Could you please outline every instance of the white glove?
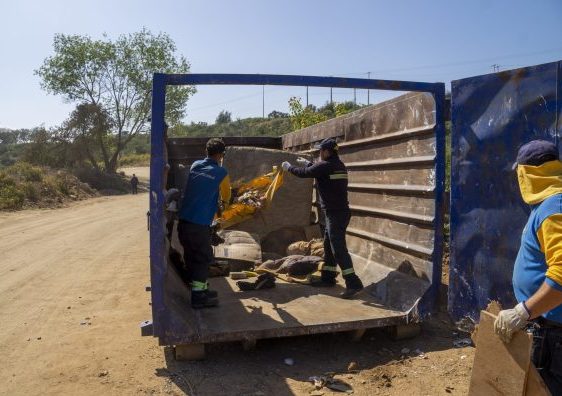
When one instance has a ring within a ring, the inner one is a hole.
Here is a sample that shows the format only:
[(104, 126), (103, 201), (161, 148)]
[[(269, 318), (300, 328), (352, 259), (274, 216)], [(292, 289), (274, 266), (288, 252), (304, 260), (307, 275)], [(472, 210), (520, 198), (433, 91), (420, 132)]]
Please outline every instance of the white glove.
[(287, 161), (283, 162), (281, 166), (284, 171), (288, 171), (291, 166), (292, 165), (288, 162)]
[(498, 316), (494, 323), (494, 332), (501, 338), (503, 342), (508, 343), (510, 342), (513, 334), (516, 331), (524, 328), (530, 316), (527, 310), (522, 303), (518, 303), (514, 308), (500, 311)]
[(298, 157), (296, 161), (297, 163), (305, 166), (309, 164), (310, 161), (302, 157)]

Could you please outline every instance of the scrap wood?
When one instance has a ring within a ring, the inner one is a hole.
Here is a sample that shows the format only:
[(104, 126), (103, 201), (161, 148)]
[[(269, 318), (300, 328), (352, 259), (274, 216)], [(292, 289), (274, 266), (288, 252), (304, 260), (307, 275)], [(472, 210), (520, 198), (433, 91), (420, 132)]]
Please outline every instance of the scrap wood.
[[(502, 309), (502, 308), (501, 304), (497, 301), (496, 300), (492, 300), (487, 306), (485, 310), (489, 313), (494, 315), (497, 316)], [(472, 343), (476, 346), (478, 330), (478, 325), (476, 324), (470, 336), (471, 340), (472, 338)]]
[(481, 311), (481, 316), (477, 334), (477, 345), (469, 391), (469, 395), (475, 396), (480, 395), (516, 395), (525, 396), (528, 374), (531, 364), (531, 351), (532, 337), (524, 331), (515, 332), (511, 342), (506, 344), (494, 333), (494, 322), (497, 316), (487, 311)]
[(539, 373), (533, 364), (531, 364), (529, 369), (525, 396), (552, 396), (551, 392), (547, 389), (546, 385), (543, 380)]

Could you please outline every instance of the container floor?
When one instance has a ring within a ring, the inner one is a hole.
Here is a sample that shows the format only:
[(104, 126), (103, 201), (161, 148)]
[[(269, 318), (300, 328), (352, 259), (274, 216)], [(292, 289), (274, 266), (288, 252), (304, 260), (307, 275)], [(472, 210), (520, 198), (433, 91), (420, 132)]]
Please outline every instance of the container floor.
[(186, 338), (190, 342), (202, 343), (224, 341), (255, 339), (360, 329), (405, 323), (407, 316), (406, 312), (390, 309), (381, 304), (368, 288), (353, 300), (345, 300), (337, 297), (344, 289), (341, 285), (331, 288), (321, 288), (285, 282), (277, 280), (275, 288), (263, 290), (245, 292), (239, 291), (235, 281), (228, 278), (211, 278), (210, 287), (218, 292), (220, 304), (216, 307), (198, 310), (191, 309), (188, 304), (183, 305), (184, 317), (189, 319), (190, 335)]

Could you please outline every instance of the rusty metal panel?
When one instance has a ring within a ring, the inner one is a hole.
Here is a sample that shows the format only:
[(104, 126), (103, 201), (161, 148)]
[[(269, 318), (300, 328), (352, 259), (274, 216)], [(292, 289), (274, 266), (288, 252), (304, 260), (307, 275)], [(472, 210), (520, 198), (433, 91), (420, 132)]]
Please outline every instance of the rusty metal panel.
[(342, 159), (348, 168), (349, 176), (349, 198), (352, 217), (348, 231), (348, 247), (354, 258), (357, 272), (365, 280), (379, 286), (374, 292), (382, 288), (397, 287), (393, 292), (397, 296), (404, 287), (389, 283), (395, 273), (415, 278), (426, 284), (420, 291), (420, 298), (429, 289), (436, 286), (436, 271), (440, 271), (440, 250), (442, 227), (438, 214), (441, 209), (437, 195), (444, 180), (437, 180), (438, 167), (444, 167), (442, 153), (438, 152), (438, 139), (444, 138), (436, 131), (436, 105), (432, 96), (424, 93), (409, 93), (396, 98), (283, 136), (283, 148), (292, 151), (314, 153), (313, 145), (325, 138), (332, 137), (338, 139)]
[[(176, 137), (174, 138), (169, 138), (166, 145), (170, 170), (168, 175), (167, 184), (167, 188), (178, 187), (183, 188), (186, 181), (186, 172), (181, 169), (181, 166), (188, 167), (196, 160), (206, 157), (205, 146), (210, 137)], [(280, 137), (234, 137), (221, 137), (227, 146), (241, 146), (256, 147), (274, 149), (281, 149), (282, 143)]]

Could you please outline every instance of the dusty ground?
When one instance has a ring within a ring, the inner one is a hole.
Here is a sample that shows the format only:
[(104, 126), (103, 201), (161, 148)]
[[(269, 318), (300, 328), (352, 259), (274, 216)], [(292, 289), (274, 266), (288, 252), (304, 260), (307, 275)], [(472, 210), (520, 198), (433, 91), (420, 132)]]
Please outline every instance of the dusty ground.
[[(146, 227), (147, 194), (98, 198), (77, 203), (66, 208), (50, 210), (30, 210), (16, 213), (0, 214), (0, 275), (0, 394), (11, 395), (65, 394), (96, 395), (161, 394), (220, 395), (308, 395), (314, 388), (306, 379), (329, 371), (344, 372), (351, 361), (358, 363), (360, 372), (338, 376), (351, 384), (356, 395), (462, 395), (467, 393), (473, 354), (473, 348), (454, 349), (452, 345), (455, 336), (445, 316), (441, 314), (424, 325), (422, 335), (412, 340), (393, 343), (382, 331), (370, 331), (359, 343), (350, 343), (347, 334), (339, 334), (261, 341), (255, 351), (245, 353), (239, 344), (214, 345), (209, 348), (207, 361), (175, 363), (170, 349), (159, 347), (155, 339), (140, 336), (138, 323), (150, 317), (149, 294), (143, 290), (149, 281), (148, 238)], [(286, 366), (282, 360), (289, 357), (295, 360), (293, 366)], [(425, 355), (417, 358), (415, 349), (420, 349)]]

